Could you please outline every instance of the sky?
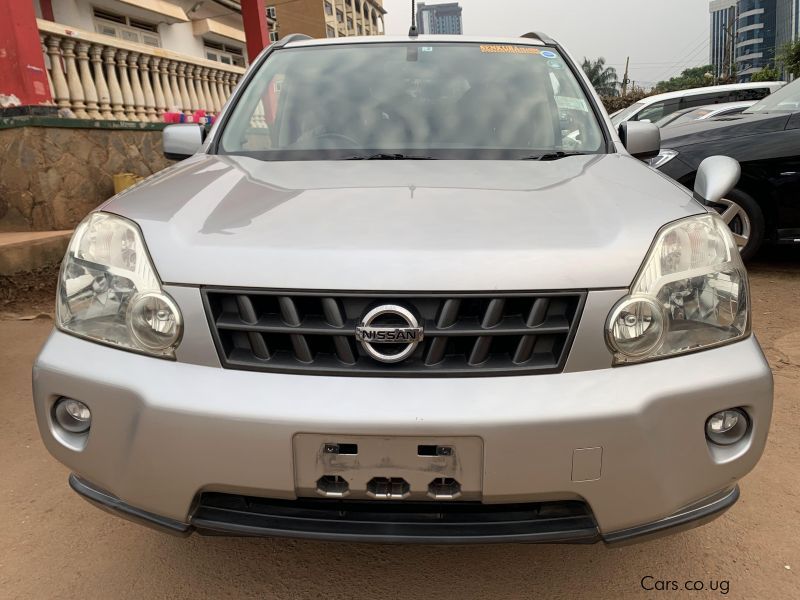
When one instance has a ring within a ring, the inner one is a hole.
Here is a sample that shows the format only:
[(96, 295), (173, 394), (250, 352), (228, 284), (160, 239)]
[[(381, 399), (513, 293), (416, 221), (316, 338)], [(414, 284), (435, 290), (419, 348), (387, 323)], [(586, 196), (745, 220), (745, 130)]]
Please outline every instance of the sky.
[[(709, 60), (709, 37), (710, 19), (706, 0), (460, 0), (465, 35), (517, 36), (529, 31), (543, 31), (560, 42), (576, 59), (604, 57), (609, 66), (616, 68), (621, 80), (627, 56), (631, 58), (630, 79), (647, 88), (657, 82), (679, 74), (685, 68), (707, 64)], [(386, 33), (390, 35), (406, 35), (410, 24), (410, 0), (384, 0)], [(438, 4), (443, 0), (428, 0), (427, 4)]]

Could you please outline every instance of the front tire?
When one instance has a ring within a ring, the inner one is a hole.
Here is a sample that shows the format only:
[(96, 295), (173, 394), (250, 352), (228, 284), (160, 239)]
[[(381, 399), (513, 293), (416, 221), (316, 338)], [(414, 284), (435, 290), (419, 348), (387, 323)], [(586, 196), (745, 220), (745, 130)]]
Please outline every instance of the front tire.
[(710, 204), (711, 208), (718, 212), (730, 229), (738, 246), (743, 260), (748, 260), (755, 255), (763, 243), (765, 230), (765, 223), (763, 214), (757, 202), (749, 195), (735, 188), (723, 199), (716, 203)]

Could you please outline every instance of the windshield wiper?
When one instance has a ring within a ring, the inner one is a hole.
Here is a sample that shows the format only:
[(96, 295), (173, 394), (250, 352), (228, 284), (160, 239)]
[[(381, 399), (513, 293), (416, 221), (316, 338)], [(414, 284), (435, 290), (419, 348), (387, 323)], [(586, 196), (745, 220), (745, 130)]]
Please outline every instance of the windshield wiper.
[(407, 155), (399, 153), (376, 153), (378, 154), (366, 155), (357, 155), (345, 158), (344, 160), (435, 160), (434, 158), (425, 156), (419, 156)]
[(522, 158), (521, 160), (544, 161), (552, 161), (571, 156), (578, 156), (590, 154), (589, 153), (577, 151), (557, 151), (555, 152), (530, 156)]

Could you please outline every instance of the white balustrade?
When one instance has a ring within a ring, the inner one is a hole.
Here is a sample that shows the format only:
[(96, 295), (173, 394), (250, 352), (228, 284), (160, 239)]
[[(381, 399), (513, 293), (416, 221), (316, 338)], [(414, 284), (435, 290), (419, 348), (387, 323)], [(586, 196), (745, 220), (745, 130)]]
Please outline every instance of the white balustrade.
[(49, 83), (54, 100), (59, 108), (68, 109), (76, 118), (152, 122), (160, 122), (165, 112), (177, 111), (190, 115), (198, 109), (215, 116), (221, 110), (244, 71), (241, 67), (228, 65), (72, 28), (41, 19), (38, 23)]

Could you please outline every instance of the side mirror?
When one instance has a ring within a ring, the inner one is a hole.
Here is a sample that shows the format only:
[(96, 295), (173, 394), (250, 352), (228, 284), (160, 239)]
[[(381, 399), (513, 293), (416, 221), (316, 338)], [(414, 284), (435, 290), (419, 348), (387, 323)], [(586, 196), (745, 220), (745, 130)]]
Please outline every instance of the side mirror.
[(202, 146), (205, 134), (204, 128), (201, 125), (190, 123), (188, 124), (174, 124), (166, 126), (163, 131), (162, 141), (163, 143), (163, 152), (166, 158), (174, 160), (183, 160), (195, 154)]
[(620, 124), (619, 129), (620, 138), (627, 151), (634, 157), (641, 160), (645, 160), (657, 156), (660, 150), (661, 143), (660, 132), (659, 128), (652, 123), (639, 121), (628, 121)]
[(701, 162), (696, 175), (694, 190), (695, 198), (708, 203), (716, 203), (723, 199), (737, 184), (741, 174), (741, 168), (739, 162), (727, 156), (711, 156)]

